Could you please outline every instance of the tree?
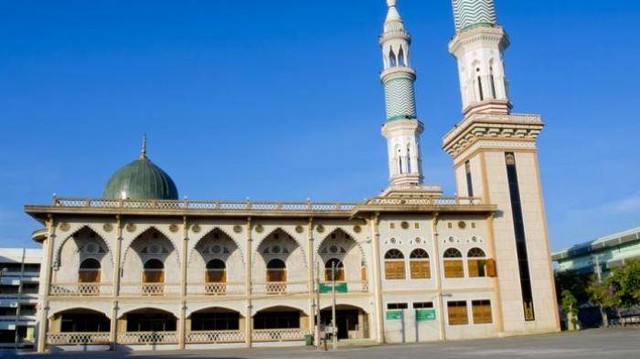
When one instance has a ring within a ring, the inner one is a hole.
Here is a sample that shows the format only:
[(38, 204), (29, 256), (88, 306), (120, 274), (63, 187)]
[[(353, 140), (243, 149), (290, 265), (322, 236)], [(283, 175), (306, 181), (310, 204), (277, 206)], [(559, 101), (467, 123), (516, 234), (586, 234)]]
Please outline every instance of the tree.
[(561, 307), (564, 312), (567, 316), (567, 320), (572, 324), (573, 330), (577, 330), (578, 317), (577, 319), (578, 313), (578, 301), (574, 295), (568, 290), (563, 290), (561, 294), (562, 299), (561, 300)]
[(616, 288), (616, 284), (612, 277), (604, 281), (599, 280), (596, 276), (593, 276), (587, 288), (591, 301), (599, 306), (601, 316), (604, 327), (609, 327), (608, 316), (606, 310), (609, 309), (613, 309), (618, 312), (620, 304), (619, 292)]

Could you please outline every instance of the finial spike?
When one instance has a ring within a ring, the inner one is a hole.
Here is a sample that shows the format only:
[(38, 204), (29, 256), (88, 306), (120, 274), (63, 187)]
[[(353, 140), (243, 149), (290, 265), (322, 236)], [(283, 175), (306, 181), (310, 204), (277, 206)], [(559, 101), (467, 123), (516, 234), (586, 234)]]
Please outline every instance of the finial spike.
[(387, 0), (388, 7), (396, 7), (397, 3), (397, 0)]
[(141, 151), (140, 159), (147, 159), (147, 136), (145, 133), (143, 136), (142, 148)]

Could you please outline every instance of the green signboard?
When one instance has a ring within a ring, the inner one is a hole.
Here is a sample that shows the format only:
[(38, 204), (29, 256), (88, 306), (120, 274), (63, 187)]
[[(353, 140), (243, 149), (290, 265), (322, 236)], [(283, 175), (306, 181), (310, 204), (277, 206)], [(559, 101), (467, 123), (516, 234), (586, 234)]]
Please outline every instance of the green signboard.
[[(319, 286), (319, 292), (323, 294), (325, 293), (329, 293), (333, 291), (333, 288), (331, 283), (320, 283)], [(337, 293), (346, 293), (348, 292), (348, 288), (347, 283), (336, 283), (335, 285), (335, 289)]]
[(436, 320), (436, 313), (435, 309), (417, 309), (415, 313), (416, 317), (416, 321), (431, 321)]
[(386, 314), (386, 320), (401, 320), (402, 318), (403, 312), (400, 310), (394, 310), (390, 311), (387, 311)]

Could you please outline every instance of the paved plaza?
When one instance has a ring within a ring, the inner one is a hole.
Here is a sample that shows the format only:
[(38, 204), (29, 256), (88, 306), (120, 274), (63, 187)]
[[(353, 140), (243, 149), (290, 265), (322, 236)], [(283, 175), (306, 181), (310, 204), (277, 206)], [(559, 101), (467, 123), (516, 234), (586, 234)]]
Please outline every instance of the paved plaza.
[[(505, 358), (558, 358), (569, 359), (578, 358), (583, 359), (598, 358), (617, 359), (640, 358), (640, 328), (622, 328), (607, 330), (589, 330), (577, 333), (563, 333), (559, 334), (470, 341), (423, 344), (389, 345), (364, 347), (346, 347), (337, 351), (319, 352), (314, 349), (306, 348), (241, 349), (234, 350), (190, 351), (118, 353), (111, 352), (71, 353), (47, 354), (49, 355), (24, 354), (20, 357), (36, 359), (62, 358), (66, 359), (81, 358), (103, 359), (130, 358), (150, 359), (155, 358), (186, 358), (197, 359), (202, 358), (237, 359), (270, 358), (274, 359), (287, 358), (324, 359), (324, 358), (371, 359), (427, 358), (431, 359), (482, 358), (500, 359)], [(5, 357), (10, 356), (4, 352)]]

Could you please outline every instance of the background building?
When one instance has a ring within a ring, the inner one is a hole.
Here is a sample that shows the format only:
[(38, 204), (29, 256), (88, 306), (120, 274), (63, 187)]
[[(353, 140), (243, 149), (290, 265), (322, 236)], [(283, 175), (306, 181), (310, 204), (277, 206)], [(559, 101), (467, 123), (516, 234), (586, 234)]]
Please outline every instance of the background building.
[(132, 349), (195, 348), (300, 344), (306, 335), (319, 334), (315, 323), (328, 324), (331, 318), (329, 287), (335, 279), (338, 292), (335, 325), (339, 339), (364, 339), (393, 343), (492, 337), (558, 331), (559, 324), (537, 154), (536, 140), (544, 125), (538, 115), (512, 115), (502, 53), (510, 45), (506, 33), (496, 22), (493, 0), (454, 0), (457, 31), (449, 46), (459, 64), (464, 117), (443, 139), (443, 148), (453, 157), (458, 196), (445, 197), (439, 185), (424, 185), (419, 138), (425, 127), (418, 117), (414, 87), (417, 76), (412, 64), (411, 39), (394, 0), (387, 0), (387, 15), (379, 42), (382, 50), (383, 70), (380, 77), (385, 89), (386, 114), (382, 132), (388, 143), (389, 186), (384, 192), (361, 203), (303, 203), (200, 200), (179, 200), (178, 188), (170, 176), (147, 157), (146, 140), (140, 157), (112, 175), (100, 199), (55, 198), (49, 205), (26, 205), (26, 212), (47, 227), (32, 236), (44, 249), (38, 333), (38, 351), (51, 347), (73, 349), (75, 345)]
[(40, 266), (42, 259), (42, 251), (38, 249), (16, 249), (0, 248), (0, 348), (20, 348), (33, 346), (36, 321), (36, 311)]
[(589, 274), (600, 274), (605, 277), (614, 269), (618, 267), (624, 266), (625, 262), (631, 260), (640, 258), (640, 227), (602, 237), (598, 239), (576, 245), (557, 252), (553, 253), (552, 258), (558, 264), (556, 269), (559, 273), (574, 272)]

